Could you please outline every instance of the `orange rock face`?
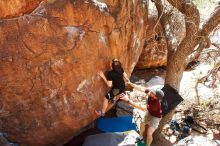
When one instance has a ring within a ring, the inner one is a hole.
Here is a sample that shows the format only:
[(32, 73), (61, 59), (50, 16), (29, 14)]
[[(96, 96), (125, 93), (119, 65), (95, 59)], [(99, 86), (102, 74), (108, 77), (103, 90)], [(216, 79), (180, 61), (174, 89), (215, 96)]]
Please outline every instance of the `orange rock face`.
[(44, 1), (42, 0), (1, 0), (0, 3), (0, 19), (7, 18), (9, 18), (23, 15), (24, 14), (29, 13), (38, 6), (41, 1)]
[(96, 118), (93, 112), (95, 108), (101, 107), (103, 99), (107, 89), (102, 79), (99, 77), (98, 72), (110, 69), (109, 65), (112, 58), (119, 58), (124, 66), (125, 71), (129, 74), (133, 69), (141, 53), (144, 43), (146, 33), (147, 15), (146, 7), (142, 0), (137, 0), (133, 1), (129, 0), (105, 0), (106, 3), (88, 0), (48, 0), (44, 2), (30, 14), (11, 19), (1, 20), (0, 25), (0, 99), (0, 131), (4, 132), (9, 140), (25, 146), (61, 145), (69, 139), (83, 127), (89, 124)]
[[(145, 44), (138, 62), (135, 68), (140, 69), (155, 67), (161, 66), (165, 66), (167, 62), (167, 45), (164, 37), (162, 28), (160, 23), (157, 24), (155, 28), (155, 26), (156, 22), (152, 19), (149, 19), (148, 26), (149, 24), (148, 30), (147, 28), (146, 39)], [(157, 37), (154, 36), (157, 35)], [(160, 36), (161, 38), (161, 39), (159, 38)]]

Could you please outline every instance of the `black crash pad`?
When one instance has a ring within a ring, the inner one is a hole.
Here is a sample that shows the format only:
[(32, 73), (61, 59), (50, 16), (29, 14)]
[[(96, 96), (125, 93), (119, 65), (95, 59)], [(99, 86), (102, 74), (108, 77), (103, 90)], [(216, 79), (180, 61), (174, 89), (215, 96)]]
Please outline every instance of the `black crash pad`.
[(182, 95), (179, 95), (178, 91), (170, 86), (171, 85), (165, 84), (163, 88), (162, 89), (164, 93), (164, 96), (161, 102), (162, 115), (164, 116), (166, 115), (172, 110), (181, 102), (184, 100), (181, 96)]

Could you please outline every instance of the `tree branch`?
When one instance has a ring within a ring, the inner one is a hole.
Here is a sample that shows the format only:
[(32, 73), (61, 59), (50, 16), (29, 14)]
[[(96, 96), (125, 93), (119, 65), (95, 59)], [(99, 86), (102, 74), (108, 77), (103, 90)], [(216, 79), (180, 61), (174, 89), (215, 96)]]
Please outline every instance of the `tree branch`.
[(199, 43), (199, 47), (196, 49), (197, 51), (189, 56), (186, 61), (186, 65), (187, 64), (193, 60), (197, 57), (197, 59), (204, 48), (209, 48), (211, 44), (210, 39), (209, 40), (208, 36), (220, 23), (220, 6), (217, 6), (214, 12), (207, 22), (203, 25), (202, 29), (199, 32), (199, 36), (201, 36), (197, 42), (201, 42)]
[(198, 58), (199, 58), (200, 54), (205, 47), (206, 45), (206, 43), (202, 42), (201, 42), (197, 48), (194, 52), (194, 53), (191, 54), (186, 60), (186, 65), (187, 65), (194, 60)]
[(201, 54), (201, 52), (202, 52), (204, 48), (209, 48), (211, 46), (211, 42), (209, 38), (207, 37), (202, 37), (201, 42), (200, 42), (198, 47), (197, 48), (191, 55), (187, 57), (186, 61), (186, 65), (187, 65), (191, 62), (196, 59), (198, 59)]
[(220, 45), (215, 43), (211, 43), (211, 45), (213, 45), (215, 47), (219, 50), (220, 50)]
[(220, 5), (218, 5), (215, 9), (214, 13), (213, 13), (207, 22), (203, 25), (201, 30), (200, 31), (200, 35), (204, 36), (208, 36), (220, 23)]
[(180, 44), (175, 55), (181, 57), (178, 59), (180, 59), (184, 62), (188, 55), (190, 55), (192, 51), (195, 47), (198, 44), (196, 40), (198, 36), (198, 31), (199, 27), (200, 17), (199, 12), (197, 8), (192, 2), (185, 0), (178, 0), (178, 3), (177, 0), (168, 0), (169, 4), (170, 3), (180, 11), (185, 17), (185, 24), (186, 34), (184, 38)]
[(169, 28), (171, 28), (171, 25), (170, 25), (168, 20), (167, 19), (171, 17), (170, 15), (164, 12), (164, 8), (165, 9), (163, 5), (161, 0), (152, 0), (152, 2), (154, 2), (158, 12), (158, 21), (160, 18), (160, 23), (162, 24), (162, 28), (165, 35), (165, 38), (167, 43), (168, 53), (168, 57), (169, 55), (169, 54), (173, 54), (174, 52), (173, 44), (172, 40), (174, 35)]

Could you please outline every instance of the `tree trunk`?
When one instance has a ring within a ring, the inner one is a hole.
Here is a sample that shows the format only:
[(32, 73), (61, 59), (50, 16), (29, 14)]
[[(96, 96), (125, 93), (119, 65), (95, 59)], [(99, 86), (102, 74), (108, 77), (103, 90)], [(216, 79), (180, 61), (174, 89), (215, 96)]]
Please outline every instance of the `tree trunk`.
[[(178, 56), (174, 57), (170, 57), (168, 58), (167, 67), (167, 71), (166, 76), (165, 83), (170, 85), (178, 91), (179, 91), (180, 81), (181, 81), (184, 70), (183, 61), (178, 59)], [(154, 139), (159, 139), (161, 132), (165, 124), (169, 123), (169, 122), (172, 118), (175, 111), (175, 109), (174, 109), (164, 117), (162, 119), (160, 122), (160, 124), (156, 131), (154, 133)]]

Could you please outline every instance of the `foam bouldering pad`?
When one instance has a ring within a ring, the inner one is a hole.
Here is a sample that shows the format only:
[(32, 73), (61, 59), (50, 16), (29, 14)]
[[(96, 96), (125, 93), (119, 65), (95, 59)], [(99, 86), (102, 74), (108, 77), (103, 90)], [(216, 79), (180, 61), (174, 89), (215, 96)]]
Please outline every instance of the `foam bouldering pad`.
[(100, 118), (98, 119), (96, 124), (97, 128), (101, 130), (101, 131), (108, 132), (122, 132), (130, 130), (137, 130), (136, 125), (133, 121), (133, 117), (131, 116), (122, 116), (122, 117), (106, 118)]
[(121, 132), (109, 133), (95, 134), (97, 135), (88, 136), (85, 140), (83, 144), (83, 146), (135, 146), (136, 142), (137, 144), (137, 139), (139, 139), (141, 138), (139, 134), (136, 131), (132, 130), (131, 131)]

